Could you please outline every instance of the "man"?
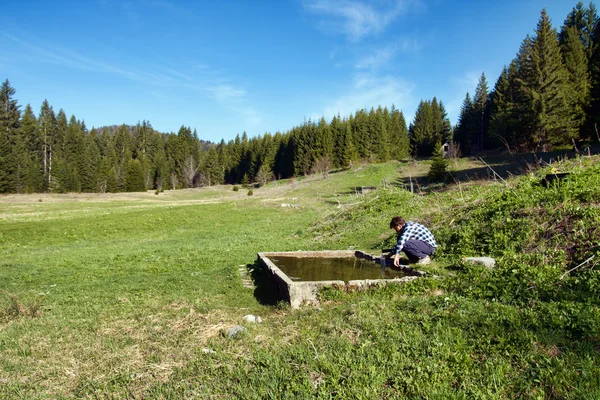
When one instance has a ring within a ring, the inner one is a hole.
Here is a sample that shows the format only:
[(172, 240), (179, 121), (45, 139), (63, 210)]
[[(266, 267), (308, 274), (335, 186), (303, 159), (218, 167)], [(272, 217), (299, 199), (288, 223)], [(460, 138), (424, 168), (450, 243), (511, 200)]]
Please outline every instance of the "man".
[(397, 243), (392, 250), (390, 255), (394, 260), (394, 266), (399, 267), (400, 263), (400, 252), (404, 251), (410, 262), (415, 262), (420, 265), (428, 265), (431, 261), (429, 256), (433, 254), (437, 246), (434, 238), (430, 231), (424, 226), (415, 222), (406, 222), (402, 217), (396, 216), (390, 221), (390, 228), (395, 230), (398, 234), (397, 239)]

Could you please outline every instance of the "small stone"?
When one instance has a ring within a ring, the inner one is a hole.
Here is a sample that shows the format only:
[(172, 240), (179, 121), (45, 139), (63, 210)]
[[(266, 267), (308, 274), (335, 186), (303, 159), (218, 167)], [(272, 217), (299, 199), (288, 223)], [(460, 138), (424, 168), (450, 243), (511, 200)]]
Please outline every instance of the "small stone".
[(262, 318), (258, 316), (250, 315), (250, 314), (243, 317), (244, 320), (249, 323), (262, 323)]
[(485, 266), (487, 268), (494, 268), (496, 264), (496, 262), (494, 258), (488, 257), (467, 257), (463, 259), (465, 262), (469, 262), (471, 263)]
[(226, 334), (228, 338), (236, 338), (243, 335), (247, 333), (247, 329), (243, 326), (237, 325), (227, 330)]
[(201, 349), (202, 353), (207, 354), (216, 354), (216, 351), (213, 350), (208, 348), (203, 348)]

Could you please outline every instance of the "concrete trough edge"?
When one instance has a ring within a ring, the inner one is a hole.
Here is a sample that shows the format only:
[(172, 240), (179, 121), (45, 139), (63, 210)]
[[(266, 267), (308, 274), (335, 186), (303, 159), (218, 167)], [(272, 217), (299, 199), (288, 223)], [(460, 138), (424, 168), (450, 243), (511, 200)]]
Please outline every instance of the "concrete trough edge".
[(315, 257), (332, 258), (354, 257), (355, 251), (345, 251), (300, 251), (278, 252), (259, 252), (257, 255), (259, 261), (268, 271), (270, 280), (274, 285), (279, 295), (283, 300), (288, 301), (293, 309), (298, 309), (302, 304), (311, 303), (318, 303), (318, 294), (320, 290), (326, 287), (335, 287), (358, 290), (367, 289), (373, 287), (383, 287), (389, 284), (402, 284), (418, 278), (417, 276), (406, 276), (401, 278), (387, 279), (378, 279), (352, 280), (347, 283), (341, 280), (321, 281), (310, 281), (294, 282), (271, 261), (269, 257), (278, 256), (289, 256), (301, 258)]

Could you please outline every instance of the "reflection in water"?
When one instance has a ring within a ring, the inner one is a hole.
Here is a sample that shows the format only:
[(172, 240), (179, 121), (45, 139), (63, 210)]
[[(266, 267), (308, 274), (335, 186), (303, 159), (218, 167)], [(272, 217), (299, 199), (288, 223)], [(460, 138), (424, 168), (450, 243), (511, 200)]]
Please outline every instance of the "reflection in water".
[(377, 264), (354, 257), (348, 258), (306, 258), (282, 256), (277, 257), (270, 260), (289, 277), (295, 281), (309, 281), (342, 280), (346, 282), (351, 280), (374, 279), (391, 279), (406, 276), (401, 272), (392, 270), (387, 267), (384, 272)]

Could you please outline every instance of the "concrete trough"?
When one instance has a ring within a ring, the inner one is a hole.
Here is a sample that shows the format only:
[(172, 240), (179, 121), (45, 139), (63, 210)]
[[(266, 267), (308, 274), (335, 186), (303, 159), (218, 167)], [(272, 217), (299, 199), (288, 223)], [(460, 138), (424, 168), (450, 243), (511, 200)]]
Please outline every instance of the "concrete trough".
[[(285, 257), (310, 258), (350, 258), (355, 257), (356, 251), (296, 251), (294, 252), (264, 252), (258, 253), (258, 259), (260, 264), (266, 269), (270, 283), (277, 293), (279, 298), (283, 300), (288, 301), (293, 309), (298, 309), (302, 304), (318, 303), (318, 294), (321, 289), (327, 287), (334, 287), (351, 290), (357, 290), (366, 289), (372, 287), (381, 287), (391, 284), (399, 284), (411, 281), (418, 278), (418, 276), (405, 276), (400, 278), (388, 279), (375, 279), (353, 280), (346, 282), (342, 280), (302, 281), (294, 281), (272, 262), (270, 258)], [(374, 264), (374, 268), (378, 267)]]

